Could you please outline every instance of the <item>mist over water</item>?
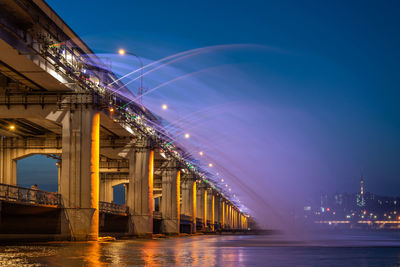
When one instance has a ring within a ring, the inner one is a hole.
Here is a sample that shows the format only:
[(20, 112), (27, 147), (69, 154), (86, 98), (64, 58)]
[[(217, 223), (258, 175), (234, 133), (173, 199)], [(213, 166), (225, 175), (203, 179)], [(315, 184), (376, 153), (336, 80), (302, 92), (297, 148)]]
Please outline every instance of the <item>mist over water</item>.
[[(252, 71), (258, 71), (252, 65), (257, 65), (257, 58), (271, 56), (284, 59), (292, 54), (273, 47), (243, 44), (232, 44), (198, 48), (167, 56), (154, 60), (142, 58), (144, 67), (140, 70), (140, 64), (136, 57), (131, 55), (99, 54), (100, 58), (109, 60), (113, 71), (117, 73), (135, 96), (130, 96), (122, 91), (118, 92), (131, 98), (133, 102), (138, 102), (137, 89), (140, 85), (140, 76), (143, 71), (144, 86), (143, 105), (164, 119), (164, 128), (169, 131), (174, 142), (186, 148), (198, 160), (198, 164), (213, 175), (211, 179), (215, 181), (241, 205), (243, 210), (254, 216), (262, 227), (289, 231), (293, 228), (292, 219), (293, 210), (298, 209), (307, 195), (316, 190), (319, 177), (326, 176), (325, 166), (317, 147), (313, 133), (318, 127), (318, 121), (308, 112), (289, 105), (270, 100), (267, 91), (276, 91), (278, 84), (273, 87), (259, 83)], [(161, 108), (164, 104), (169, 107), (165, 110)], [(189, 134), (191, 138), (185, 138), (184, 134)]]

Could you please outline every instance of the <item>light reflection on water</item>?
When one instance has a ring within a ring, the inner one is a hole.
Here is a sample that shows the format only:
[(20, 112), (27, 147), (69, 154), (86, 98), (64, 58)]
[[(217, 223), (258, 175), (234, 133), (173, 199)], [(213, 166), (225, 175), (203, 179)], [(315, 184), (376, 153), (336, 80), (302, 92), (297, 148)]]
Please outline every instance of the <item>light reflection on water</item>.
[(400, 233), (395, 233), (373, 233), (363, 234), (357, 233), (313, 236), (307, 241), (289, 241), (278, 236), (199, 236), (153, 240), (134, 240), (107, 242), (56, 242), (19, 245), (0, 245), (0, 266), (100, 266), (104, 265), (123, 266), (262, 266), (400, 266)]

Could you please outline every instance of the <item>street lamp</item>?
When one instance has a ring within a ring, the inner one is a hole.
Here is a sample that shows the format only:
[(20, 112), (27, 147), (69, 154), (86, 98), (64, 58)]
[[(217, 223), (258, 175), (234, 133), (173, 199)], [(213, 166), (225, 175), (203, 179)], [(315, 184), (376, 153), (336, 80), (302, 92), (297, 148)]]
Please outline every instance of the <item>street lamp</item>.
[(129, 52), (122, 48), (118, 50), (118, 53), (122, 56), (126, 54), (134, 56), (137, 58), (140, 64), (140, 86), (138, 89), (138, 95), (139, 103), (142, 104), (143, 85), (143, 63), (140, 57), (137, 55), (133, 53)]
[(169, 107), (165, 104), (163, 104), (162, 107), (163, 110), (167, 110), (168, 108)]
[(183, 136), (187, 139), (190, 138), (190, 134), (188, 133), (187, 133)]
[(118, 53), (121, 55), (124, 55), (126, 53), (124, 49), (119, 49)]

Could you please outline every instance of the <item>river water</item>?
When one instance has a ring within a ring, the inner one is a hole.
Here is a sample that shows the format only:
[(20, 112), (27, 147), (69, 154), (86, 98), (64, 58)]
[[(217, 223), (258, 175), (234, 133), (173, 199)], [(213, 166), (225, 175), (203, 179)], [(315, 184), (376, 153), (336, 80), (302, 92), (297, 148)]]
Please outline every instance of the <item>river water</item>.
[(15, 245), (5, 244), (0, 246), (0, 266), (100, 266), (104, 265), (119, 266), (244, 266), (385, 266), (400, 266), (400, 233), (391, 231), (363, 232), (356, 232), (329, 232), (309, 235), (301, 240), (280, 235), (262, 236), (245, 235), (241, 236), (234, 235), (228, 236), (208, 235), (150, 240), (139, 239), (105, 242), (60, 242), (32, 243)]

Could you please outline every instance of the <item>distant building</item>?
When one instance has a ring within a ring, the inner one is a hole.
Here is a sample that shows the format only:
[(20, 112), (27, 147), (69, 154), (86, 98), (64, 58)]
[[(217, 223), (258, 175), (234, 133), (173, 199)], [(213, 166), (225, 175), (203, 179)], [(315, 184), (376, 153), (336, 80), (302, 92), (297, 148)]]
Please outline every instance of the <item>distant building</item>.
[(302, 211), (302, 218), (308, 221), (312, 222), (328, 220), (357, 222), (364, 221), (399, 221), (399, 228), (400, 226), (400, 197), (379, 196), (367, 191), (366, 191), (364, 178), (361, 176), (360, 183), (360, 188), (358, 193), (347, 193), (321, 194), (318, 201), (309, 201)]

